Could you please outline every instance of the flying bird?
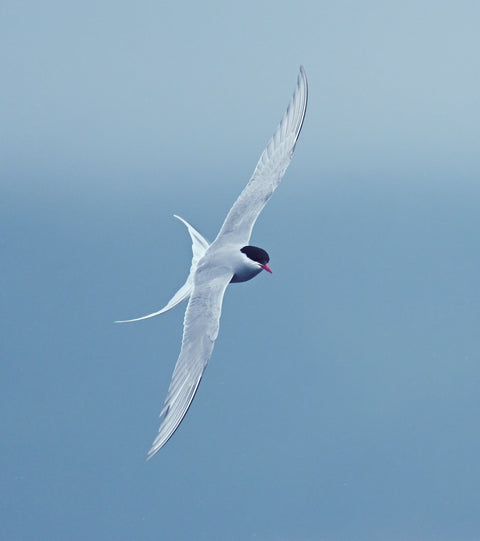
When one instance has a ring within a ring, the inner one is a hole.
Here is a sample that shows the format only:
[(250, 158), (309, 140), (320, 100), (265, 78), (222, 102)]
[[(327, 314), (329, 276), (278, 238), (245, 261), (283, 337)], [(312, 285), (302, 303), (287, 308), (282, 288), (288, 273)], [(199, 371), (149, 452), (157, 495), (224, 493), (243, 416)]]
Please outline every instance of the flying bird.
[(296, 143), (303, 124), (307, 103), (307, 81), (304, 68), (300, 67), (296, 88), (281, 121), (262, 154), (248, 183), (230, 210), (216, 238), (211, 244), (193, 227), (184, 219), (175, 215), (187, 228), (191, 238), (193, 255), (189, 274), (185, 283), (161, 310), (142, 317), (116, 322), (121, 323), (144, 320), (164, 313), (190, 297), (185, 314), (181, 350), (174, 369), (164, 406), (160, 414), (162, 419), (158, 434), (147, 456), (149, 459), (164, 446), (178, 428), (194, 398), (218, 335), (222, 303), (226, 288), (231, 283), (248, 281), (263, 270), (271, 273), (268, 253), (261, 248), (249, 245), (252, 230), (256, 220), (282, 179), (292, 159)]

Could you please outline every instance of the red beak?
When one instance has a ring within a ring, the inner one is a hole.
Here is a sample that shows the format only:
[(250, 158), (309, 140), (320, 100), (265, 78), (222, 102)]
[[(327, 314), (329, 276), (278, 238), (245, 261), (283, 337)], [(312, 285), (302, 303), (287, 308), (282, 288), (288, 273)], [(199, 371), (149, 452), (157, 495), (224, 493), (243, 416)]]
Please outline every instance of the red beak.
[(269, 273), (273, 273), (273, 272), (269, 266), (267, 265), (269, 264), (260, 264), (260, 265), (262, 268), (263, 269), (269, 272)]

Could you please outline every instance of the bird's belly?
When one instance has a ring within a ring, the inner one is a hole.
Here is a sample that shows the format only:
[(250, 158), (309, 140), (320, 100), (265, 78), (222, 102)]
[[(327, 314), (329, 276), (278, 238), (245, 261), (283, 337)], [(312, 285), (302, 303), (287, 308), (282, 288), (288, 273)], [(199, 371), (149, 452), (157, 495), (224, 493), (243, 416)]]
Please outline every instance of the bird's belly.
[(246, 268), (235, 273), (230, 282), (231, 283), (235, 283), (248, 281), (261, 272), (261, 268), (256, 269)]

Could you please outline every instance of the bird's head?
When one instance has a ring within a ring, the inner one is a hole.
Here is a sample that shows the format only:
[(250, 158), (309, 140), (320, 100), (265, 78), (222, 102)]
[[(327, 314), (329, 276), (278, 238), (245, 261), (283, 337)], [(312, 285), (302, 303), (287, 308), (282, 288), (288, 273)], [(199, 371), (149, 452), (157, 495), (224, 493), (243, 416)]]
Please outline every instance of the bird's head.
[(245, 254), (247, 258), (258, 265), (261, 269), (265, 270), (270, 273), (274, 272), (270, 268), (268, 264), (269, 260), (269, 256), (267, 252), (261, 248), (253, 246), (244, 246), (240, 251)]

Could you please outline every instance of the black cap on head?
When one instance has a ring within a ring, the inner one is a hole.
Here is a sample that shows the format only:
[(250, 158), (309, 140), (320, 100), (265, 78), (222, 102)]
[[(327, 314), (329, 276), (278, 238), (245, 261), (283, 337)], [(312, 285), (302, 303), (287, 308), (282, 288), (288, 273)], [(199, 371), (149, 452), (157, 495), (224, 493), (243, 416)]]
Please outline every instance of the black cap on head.
[(269, 261), (269, 256), (267, 252), (261, 248), (253, 246), (244, 246), (240, 251), (245, 254), (248, 258), (261, 264), (266, 265)]

